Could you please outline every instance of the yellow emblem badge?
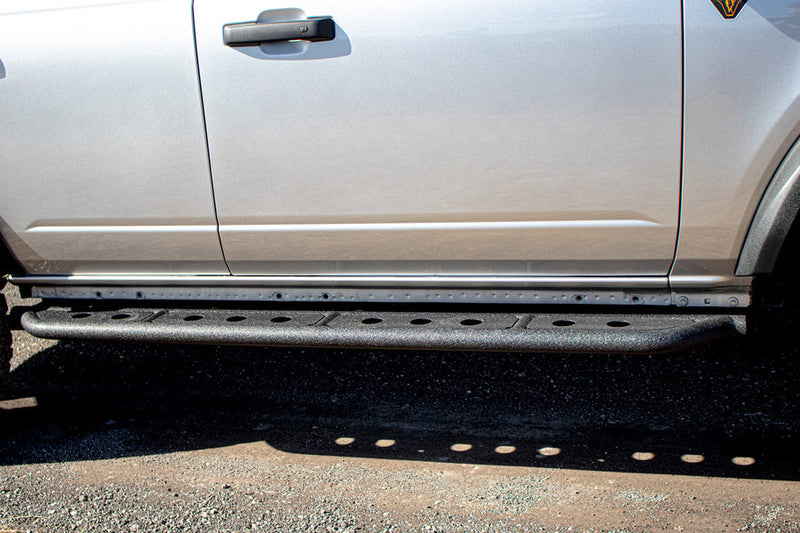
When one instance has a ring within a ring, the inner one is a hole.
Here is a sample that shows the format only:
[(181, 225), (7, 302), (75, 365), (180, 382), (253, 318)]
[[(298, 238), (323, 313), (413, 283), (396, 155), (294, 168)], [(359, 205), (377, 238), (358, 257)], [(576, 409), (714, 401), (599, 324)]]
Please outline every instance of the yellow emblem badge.
[(722, 16), (727, 19), (735, 18), (747, 2), (747, 0), (711, 0)]

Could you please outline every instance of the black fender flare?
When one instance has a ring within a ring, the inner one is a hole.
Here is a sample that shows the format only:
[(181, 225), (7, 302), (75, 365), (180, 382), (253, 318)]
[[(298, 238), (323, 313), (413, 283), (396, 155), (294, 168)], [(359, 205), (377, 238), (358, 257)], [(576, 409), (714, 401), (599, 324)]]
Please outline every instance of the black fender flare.
[(781, 162), (762, 197), (752, 221), (743, 245), (735, 272), (736, 276), (748, 276), (771, 273), (775, 266), (784, 243), (800, 210), (800, 139), (798, 139)]

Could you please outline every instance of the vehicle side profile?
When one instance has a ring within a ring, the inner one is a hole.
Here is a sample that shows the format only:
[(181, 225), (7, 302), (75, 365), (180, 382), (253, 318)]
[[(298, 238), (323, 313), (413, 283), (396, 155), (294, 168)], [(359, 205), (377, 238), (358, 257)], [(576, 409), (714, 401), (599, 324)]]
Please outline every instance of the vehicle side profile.
[(4, 243), (3, 274), (25, 294), (43, 301), (20, 316), (23, 329), (43, 337), (249, 344), (532, 351), (637, 352), (661, 351), (745, 332), (748, 311), (758, 300), (753, 280), (768, 279), (788, 247), (800, 200), (800, 7), (790, 0), (583, 0), (467, 2), (416, 0), (394, 4), (358, 1), (306, 0), (299, 8), (269, 1), (160, 0), (7, 0), (0, 9), (0, 177), (5, 193), (0, 201), (0, 230)]

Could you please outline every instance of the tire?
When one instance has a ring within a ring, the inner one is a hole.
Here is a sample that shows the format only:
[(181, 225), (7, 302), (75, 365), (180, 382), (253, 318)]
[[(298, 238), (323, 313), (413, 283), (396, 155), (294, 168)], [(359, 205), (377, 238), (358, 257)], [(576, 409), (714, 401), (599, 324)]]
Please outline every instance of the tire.
[[(10, 368), (10, 361), (13, 354), (12, 349), (12, 337), (9, 325), (8, 307), (6, 301), (5, 294), (0, 293), (0, 393), (4, 389), (7, 381)], [(0, 290), (5, 284), (5, 279), (0, 279)]]
[(759, 275), (755, 278), (753, 286), (753, 305), (750, 312), (754, 353), (762, 354), (766, 348), (778, 350), (795, 349), (797, 342), (794, 335), (787, 334), (800, 328), (800, 263), (800, 221), (796, 220), (783, 245), (773, 270), (770, 274)]

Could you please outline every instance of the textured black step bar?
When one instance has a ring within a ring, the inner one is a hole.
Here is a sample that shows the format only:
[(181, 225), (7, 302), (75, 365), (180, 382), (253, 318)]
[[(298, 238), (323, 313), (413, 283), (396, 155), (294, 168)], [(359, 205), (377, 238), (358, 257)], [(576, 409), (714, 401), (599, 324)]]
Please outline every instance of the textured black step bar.
[(733, 315), (593, 314), (460, 313), (450, 312), (274, 310), (234, 309), (177, 309), (136, 307), (95, 311), (65, 306), (25, 312), (20, 320), (23, 328), (35, 336), (53, 338), (276, 346), (281, 345), (332, 347), (368, 347), (375, 348), (535, 352), (640, 353), (669, 351), (745, 333), (745, 317)]

